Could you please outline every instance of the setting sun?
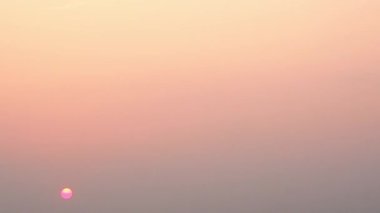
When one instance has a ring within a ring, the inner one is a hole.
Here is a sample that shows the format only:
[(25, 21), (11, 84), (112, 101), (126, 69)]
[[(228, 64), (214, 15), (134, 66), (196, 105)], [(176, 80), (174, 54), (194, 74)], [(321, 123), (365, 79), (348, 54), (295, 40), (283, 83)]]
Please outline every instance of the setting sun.
[(61, 198), (65, 200), (68, 200), (72, 198), (73, 194), (72, 190), (69, 188), (64, 188), (64, 190), (63, 188), (61, 192), (60, 195), (61, 193)]

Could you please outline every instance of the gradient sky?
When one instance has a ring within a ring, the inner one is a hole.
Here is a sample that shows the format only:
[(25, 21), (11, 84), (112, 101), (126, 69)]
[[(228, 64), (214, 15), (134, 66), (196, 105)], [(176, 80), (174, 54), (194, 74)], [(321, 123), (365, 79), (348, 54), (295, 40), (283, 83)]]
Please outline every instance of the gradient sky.
[[(194, 0), (190, 1), (158, 0), (0, 0), (0, 211), (6, 213), (84, 213), (126, 212), (142, 213), (380, 213), (380, 0)], [(62, 201), (58, 194), (63, 187), (71, 187), (76, 195), (69, 201)]]

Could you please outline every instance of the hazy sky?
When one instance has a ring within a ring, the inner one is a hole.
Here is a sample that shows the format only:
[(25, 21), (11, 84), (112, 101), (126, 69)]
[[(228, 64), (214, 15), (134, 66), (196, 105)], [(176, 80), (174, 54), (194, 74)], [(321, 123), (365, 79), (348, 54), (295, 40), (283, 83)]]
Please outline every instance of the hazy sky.
[[(380, 212), (380, 2), (376, 0), (164, 0), (11, 0), (0, 0), (0, 212), (9, 213), (106, 213), (373, 213)], [(69, 201), (60, 200), (59, 191), (64, 187), (72, 187), (75, 197)]]

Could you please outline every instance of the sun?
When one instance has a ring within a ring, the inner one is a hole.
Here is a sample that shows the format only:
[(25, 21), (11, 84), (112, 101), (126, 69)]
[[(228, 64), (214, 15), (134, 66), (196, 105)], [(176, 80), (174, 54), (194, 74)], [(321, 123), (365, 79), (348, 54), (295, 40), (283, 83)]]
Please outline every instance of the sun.
[(69, 188), (65, 188), (61, 190), (60, 194), (62, 199), (66, 200), (70, 200), (71, 199), (73, 195), (73, 191)]

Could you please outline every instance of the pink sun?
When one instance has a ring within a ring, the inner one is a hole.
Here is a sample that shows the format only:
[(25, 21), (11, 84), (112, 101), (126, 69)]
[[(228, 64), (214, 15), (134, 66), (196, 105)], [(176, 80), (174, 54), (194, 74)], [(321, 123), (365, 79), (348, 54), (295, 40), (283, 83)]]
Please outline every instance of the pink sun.
[(71, 199), (73, 195), (73, 191), (69, 188), (65, 188), (61, 190), (60, 194), (62, 199), (66, 200), (70, 200)]

